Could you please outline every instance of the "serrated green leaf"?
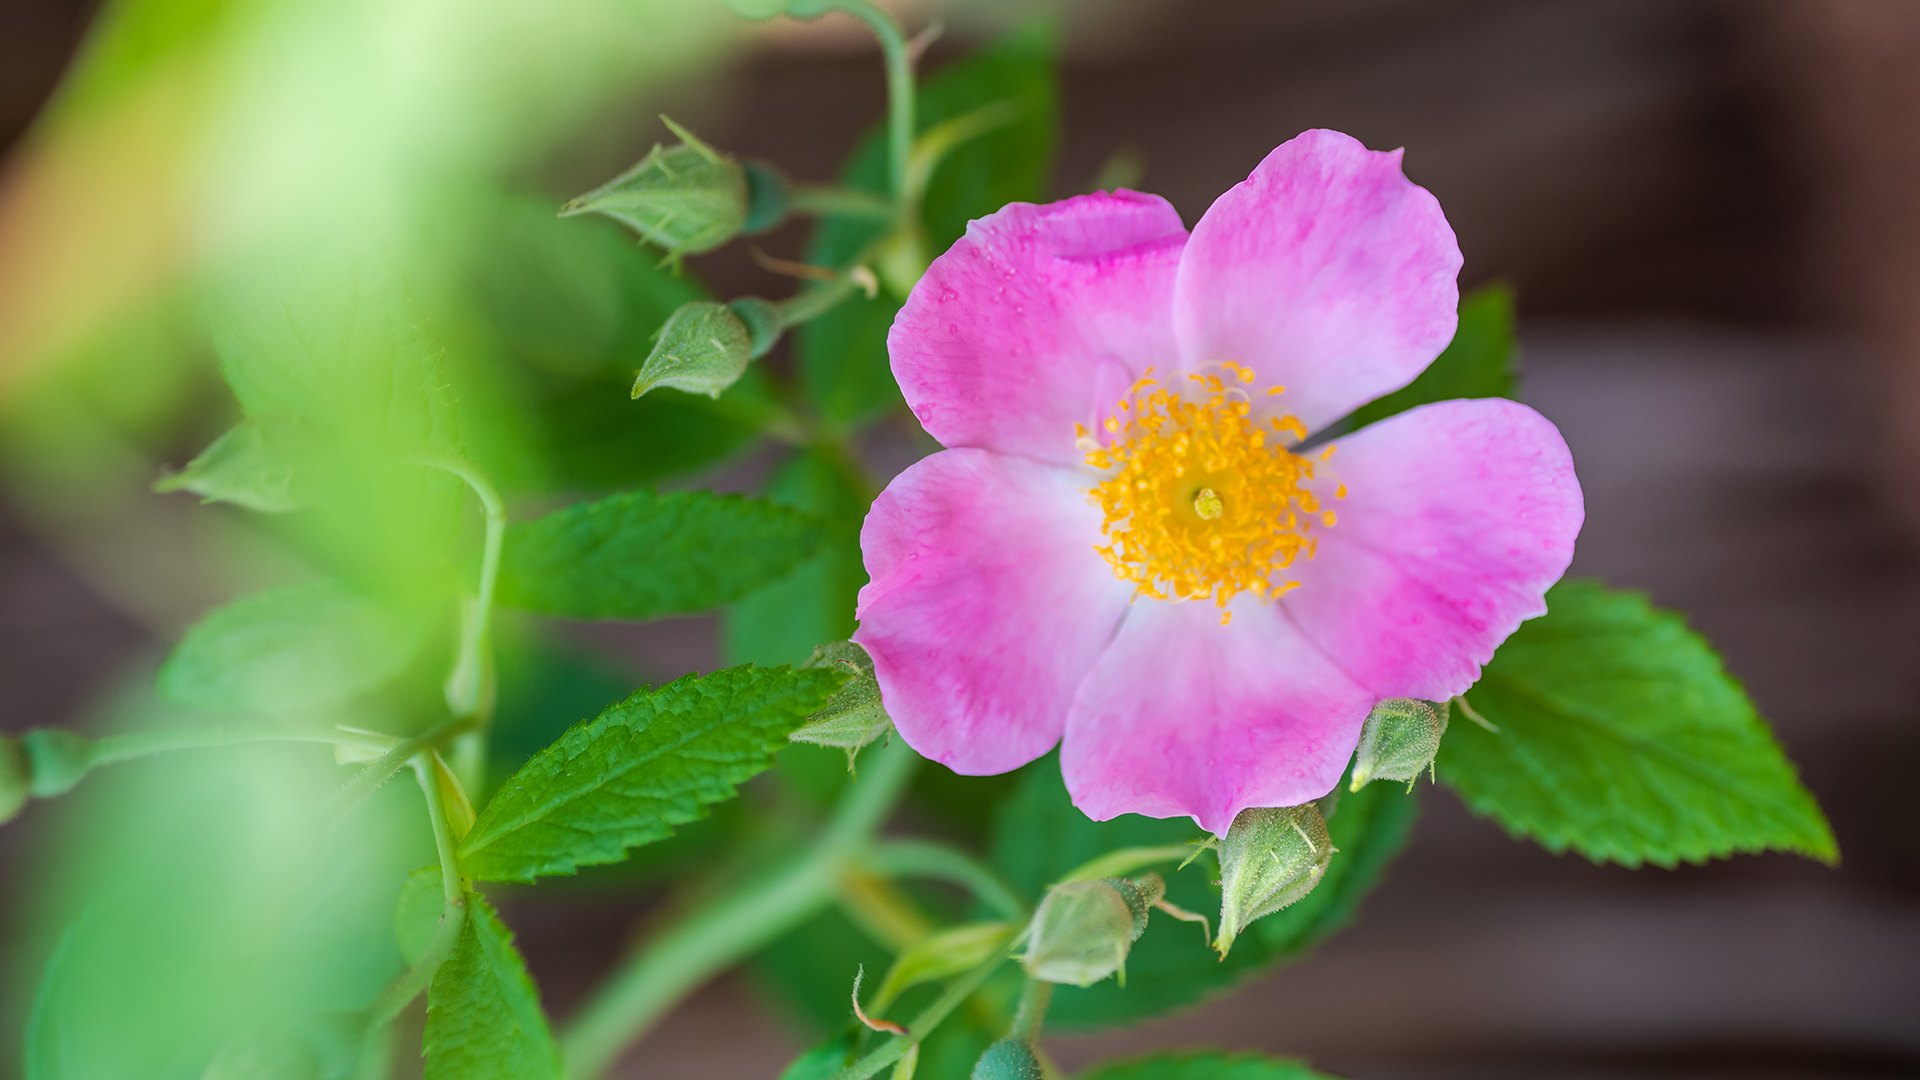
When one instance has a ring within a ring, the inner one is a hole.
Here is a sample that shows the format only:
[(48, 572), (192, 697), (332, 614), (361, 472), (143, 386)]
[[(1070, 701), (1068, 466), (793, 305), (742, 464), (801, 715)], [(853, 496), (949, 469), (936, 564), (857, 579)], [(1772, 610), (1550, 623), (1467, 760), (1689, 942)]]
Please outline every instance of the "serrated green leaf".
[(1358, 409), (1350, 417), (1350, 426), (1357, 428), (1420, 405), (1459, 398), (1517, 397), (1513, 300), (1511, 288), (1499, 283), (1479, 288), (1461, 300), (1457, 331), (1451, 343), (1411, 384)]
[(191, 628), (161, 668), (156, 681), (163, 694), (180, 703), (221, 711), (303, 711), (345, 701), (385, 684), (405, 668), (422, 643), (433, 611), (422, 605), (378, 602), (344, 581), (325, 579), (246, 596), (213, 611)]
[(772, 754), (808, 714), (820, 707), (845, 680), (837, 671), (737, 668), (698, 678), (688, 675), (658, 690), (642, 690), (588, 722), (579, 723), (515, 774), (490, 800), (463, 844), (459, 863), (464, 874), (479, 880), (533, 881), (534, 877), (572, 873), (582, 866), (619, 861), (629, 848), (671, 836), (673, 827), (706, 816), (708, 805), (733, 797), (735, 786), (772, 765)]
[(558, 1080), (562, 1073), (559, 1054), (534, 986), (507, 930), (485, 898), (469, 893), (469, 913), (456, 950), (433, 976), (424, 1040), (425, 1080)]
[[(1341, 794), (1328, 824), (1337, 852), (1319, 885), (1303, 899), (1250, 925), (1223, 961), (1207, 948), (1195, 928), (1155, 915), (1127, 958), (1128, 985), (1109, 980), (1086, 988), (1058, 986), (1047, 1019), (1051, 1030), (1084, 1030), (1133, 1023), (1214, 996), (1257, 973), (1302, 952), (1344, 924), (1404, 844), (1417, 810), (1417, 799), (1393, 785), (1372, 784), (1354, 794)], [(1190, 820), (1123, 816), (1095, 823), (1072, 806), (1053, 754), (1026, 768), (1019, 788), (999, 809), (991, 849), (993, 862), (1012, 886), (1030, 901), (1037, 901), (1045, 887), (1095, 857), (1119, 848), (1176, 845), (1205, 836)], [(1209, 852), (1183, 870), (1161, 867), (1171, 902), (1214, 919), (1222, 905), (1213, 858)]]
[(1208, 1049), (1156, 1053), (1098, 1065), (1080, 1074), (1078, 1080), (1331, 1080), (1326, 1075), (1312, 1070), (1304, 1062), (1252, 1053), (1231, 1053)]
[(313, 459), (313, 436), (304, 420), (290, 414), (264, 414), (246, 419), (216, 440), (178, 472), (164, 476), (152, 486), (156, 492), (190, 491), (208, 501), (226, 501), (260, 513), (284, 513), (294, 511), (309, 503), (313, 496), (311, 478), (306, 475)]
[(1668, 866), (1744, 851), (1787, 850), (1831, 862), (1839, 856), (1827, 822), (1738, 683), (1726, 674), (1713, 649), (1676, 614), (1652, 608), (1641, 594), (1610, 590), (1594, 582), (1570, 581), (1548, 592), (1548, 615), (1526, 623), (1502, 646), (1466, 698), (1499, 732), (1464, 722), (1453, 723), (1438, 758), (1439, 775), (1478, 812), (1492, 816), (1513, 834), (1531, 837), (1555, 852), (1572, 849), (1595, 861)]
[(859, 591), (868, 581), (859, 542), (859, 527), (871, 499), (857, 465), (825, 449), (812, 448), (789, 459), (773, 475), (763, 492), (769, 500), (813, 514), (828, 523), (819, 552), (783, 579), (773, 582), (729, 609), (723, 625), (723, 647), (731, 662), (768, 664), (801, 663), (821, 644), (849, 638), (857, 625), (853, 615)]
[(702, 491), (661, 494), (633, 492), (575, 506), (508, 528), (498, 598), (505, 605), (573, 617), (638, 619), (709, 609), (740, 598), (789, 572), (818, 549), (824, 530), (812, 517), (773, 503)]
[[(967, 221), (993, 213), (1008, 202), (1046, 199), (1059, 123), (1054, 41), (1045, 29), (1031, 26), (939, 71), (922, 83), (915, 101), (918, 132), (997, 102), (1012, 100), (1019, 108), (1018, 119), (957, 147), (932, 175), (922, 207), (922, 218), (934, 256), (944, 251), (964, 233)], [(902, 402), (891, 373), (885, 340), (900, 303), (884, 294), (873, 299), (856, 296), (803, 326), (796, 333), (796, 353), (803, 385), (830, 424), (853, 427)], [(854, 259), (885, 227), (863, 219), (831, 218), (821, 223), (809, 245), (809, 262), (839, 267)], [(887, 152), (883, 130), (878, 125), (868, 132), (842, 169), (842, 183), (849, 187), (882, 195), (888, 190)]]

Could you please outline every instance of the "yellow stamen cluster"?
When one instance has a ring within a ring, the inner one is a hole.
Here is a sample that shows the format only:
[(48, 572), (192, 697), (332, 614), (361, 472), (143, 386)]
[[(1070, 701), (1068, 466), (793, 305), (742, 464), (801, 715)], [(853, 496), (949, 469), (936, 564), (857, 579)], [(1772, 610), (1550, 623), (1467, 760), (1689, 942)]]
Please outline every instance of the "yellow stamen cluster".
[[(1306, 438), (1305, 426), (1291, 414), (1256, 423), (1246, 390), (1212, 374), (1188, 375), (1200, 397), (1192, 401), (1154, 381), (1151, 368), (1118, 404), (1119, 414), (1106, 420), (1107, 444), (1088, 450), (1087, 464), (1112, 473), (1089, 493), (1106, 515), (1101, 529), (1108, 542), (1095, 546), (1119, 578), (1137, 583), (1139, 594), (1158, 599), (1212, 599), (1222, 609), (1241, 591), (1265, 598), (1281, 595), (1298, 582), (1274, 583), (1274, 572), (1291, 564), (1300, 553), (1313, 554), (1310, 523), (1334, 524), (1332, 511), (1322, 512), (1314, 494), (1300, 485), (1313, 477), (1313, 463), (1283, 446), (1283, 437)], [(1219, 367), (1238, 383), (1253, 383), (1254, 372), (1228, 361)]]

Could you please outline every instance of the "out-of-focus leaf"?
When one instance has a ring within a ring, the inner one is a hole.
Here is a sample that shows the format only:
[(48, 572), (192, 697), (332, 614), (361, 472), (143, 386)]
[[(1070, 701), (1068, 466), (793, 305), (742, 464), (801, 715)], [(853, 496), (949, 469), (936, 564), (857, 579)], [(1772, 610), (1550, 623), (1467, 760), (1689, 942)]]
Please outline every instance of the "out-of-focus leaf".
[(213, 314), (213, 330), (224, 373), (248, 416), (275, 414), (300, 416), (333, 433), (348, 446), (371, 437), (398, 451), (458, 448), (454, 400), (437, 351), (421, 329), (413, 300), (391, 256), (346, 242), (327, 240), (300, 247), (290, 245), (258, 260), (246, 260), (228, 270)]
[[(1000, 101), (1013, 101), (1019, 110), (1016, 120), (957, 147), (934, 172), (921, 210), (933, 255), (943, 252), (964, 233), (966, 222), (992, 213), (1010, 201), (1042, 201), (1047, 194), (1058, 130), (1058, 97), (1054, 42), (1046, 29), (1036, 26), (1018, 32), (934, 74), (921, 85), (915, 117), (919, 132)], [(871, 300), (857, 295), (799, 329), (795, 338), (802, 384), (830, 424), (855, 427), (902, 401), (888, 362), (885, 341), (899, 302), (885, 294)], [(869, 220), (830, 217), (820, 225), (809, 245), (809, 262), (838, 268), (854, 258), (885, 229)], [(842, 182), (848, 187), (883, 195), (887, 189), (887, 153), (883, 129), (876, 127), (867, 134), (842, 169)]]
[(380, 603), (344, 581), (326, 579), (249, 595), (212, 611), (189, 631), (159, 671), (158, 686), (167, 697), (184, 704), (224, 711), (306, 711), (347, 700), (383, 685), (405, 669), (429, 629), (432, 609), (418, 604)]
[(469, 894), (467, 918), (455, 951), (434, 975), (429, 994), (429, 1008), (424, 1038), (426, 1080), (558, 1080), (562, 1075), (559, 1053), (539, 1001), (538, 993), (508, 932), (489, 903), (477, 894)]
[(619, 861), (628, 849), (672, 835), (673, 827), (704, 816), (710, 804), (734, 797), (736, 785), (772, 765), (772, 754), (798, 725), (839, 687), (845, 675), (823, 670), (756, 669), (743, 666), (704, 677), (686, 676), (659, 690), (644, 689), (573, 729), (517, 772), (487, 804), (461, 849), (460, 869), (474, 879), (530, 881), (539, 876), (573, 873), (580, 866)]
[[(1251, 924), (1223, 961), (1205, 945), (1197, 928), (1155, 915), (1127, 958), (1128, 985), (1110, 980), (1087, 987), (1058, 986), (1048, 1017), (1049, 1026), (1062, 1030), (1101, 1028), (1137, 1022), (1215, 995), (1258, 972), (1299, 953), (1345, 923), (1405, 841), (1417, 808), (1416, 800), (1395, 785), (1373, 784), (1354, 794), (1342, 794), (1328, 824), (1338, 851), (1317, 888), (1297, 903)], [(1205, 837), (1189, 820), (1121, 816), (1106, 822), (1092, 822), (1071, 805), (1054, 754), (1026, 768), (1020, 788), (1001, 806), (992, 845), (993, 860), (1011, 886), (1034, 902), (1046, 886), (1094, 857), (1119, 848), (1173, 845)], [(1163, 867), (1169, 901), (1214, 919), (1222, 902), (1210, 853), (1182, 870)]]
[(179, 471), (163, 477), (153, 485), (156, 492), (190, 491), (208, 501), (224, 501), (263, 513), (287, 513), (311, 502), (312, 439), (305, 422), (293, 415), (265, 414), (245, 419), (214, 442)]
[(1189, 1050), (1157, 1053), (1098, 1065), (1080, 1074), (1078, 1080), (1332, 1080), (1325, 1074), (1316, 1072), (1303, 1062), (1251, 1053), (1231, 1053), (1215, 1050)]
[(856, 627), (854, 612), (858, 591), (868, 581), (858, 540), (860, 523), (871, 499), (857, 465), (818, 447), (793, 456), (776, 471), (763, 492), (769, 500), (824, 518), (827, 527), (818, 552), (785, 577), (750, 595), (727, 612), (723, 630), (723, 647), (733, 663), (802, 663), (820, 644), (848, 639)]
[(1432, 364), (1409, 385), (1356, 410), (1349, 419), (1352, 427), (1358, 428), (1419, 405), (1460, 398), (1518, 397), (1512, 289), (1497, 283), (1480, 288), (1462, 299), (1455, 338)]
[(407, 965), (417, 964), (427, 951), (435, 937), (444, 908), (442, 873), (438, 865), (416, 871), (408, 876), (395, 905), (393, 920), (395, 940)]
[(823, 525), (807, 514), (770, 502), (697, 491), (663, 494), (633, 492), (579, 505), (509, 527), (501, 573), (501, 604), (574, 617), (644, 619), (666, 614), (700, 611), (731, 602), (784, 575), (815, 553), (822, 541)]
[(1832, 863), (1839, 855), (1825, 818), (1740, 686), (1724, 672), (1717, 653), (1677, 615), (1652, 608), (1641, 594), (1609, 590), (1594, 582), (1571, 581), (1556, 585), (1547, 595), (1549, 614), (1526, 623), (1500, 648), (1467, 699), (1498, 731), (1467, 722), (1454, 722), (1438, 756), (1438, 773), (1479, 813), (1492, 815), (1511, 834), (1530, 837), (1556, 852), (1570, 848), (1595, 861), (1669, 866), (1745, 851), (1784, 849)]

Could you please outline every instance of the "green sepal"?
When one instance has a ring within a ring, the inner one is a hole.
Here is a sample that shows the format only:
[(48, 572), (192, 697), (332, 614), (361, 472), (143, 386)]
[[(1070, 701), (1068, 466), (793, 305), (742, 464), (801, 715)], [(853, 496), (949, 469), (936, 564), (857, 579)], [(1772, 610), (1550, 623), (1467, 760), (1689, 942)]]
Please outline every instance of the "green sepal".
[(894, 726), (884, 707), (872, 659), (861, 646), (849, 641), (824, 644), (818, 647), (804, 667), (838, 669), (848, 674), (847, 682), (823, 707), (807, 717), (806, 723), (790, 735), (792, 741), (839, 748), (848, 751), (850, 769), (857, 751), (891, 732)]
[(748, 217), (748, 184), (742, 167), (669, 119), (661, 118), (682, 141), (671, 148), (656, 144), (643, 160), (605, 184), (564, 204), (561, 216), (598, 212), (633, 229), (645, 241), (664, 250), (670, 259), (713, 250), (739, 234)]

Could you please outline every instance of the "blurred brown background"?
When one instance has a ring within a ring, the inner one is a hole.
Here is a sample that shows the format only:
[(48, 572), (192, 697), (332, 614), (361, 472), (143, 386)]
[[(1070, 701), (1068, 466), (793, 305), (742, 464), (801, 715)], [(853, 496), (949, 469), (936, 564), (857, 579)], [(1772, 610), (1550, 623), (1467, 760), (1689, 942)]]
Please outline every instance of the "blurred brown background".
[[(1581, 469), (1589, 515), (1574, 568), (1687, 611), (1750, 688), (1832, 818), (1846, 861), (1837, 872), (1782, 856), (1751, 857), (1673, 872), (1596, 867), (1512, 841), (1433, 789), (1414, 844), (1351, 928), (1309, 958), (1226, 1000), (1127, 1034), (1052, 1044), (1070, 1068), (1120, 1050), (1202, 1042), (1291, 1053), (1357, 1078), (1920, 1076), (1920, 10), (1914, 0), (1123, 0), (1067, 4), (1060, 195), (1085, 188), (1116, 148), (1144, 156), (1145, 181), (1192, 221), (1273, 146), (1309, 126), (1339, 127), (1377, 148), (1407, 147), (1406, 171), (1440, 197), (1467, 253), (1466, 284), (1504, 277), (1519, 291), (1527, 399), (1563, 427)], [(824, 25), (765, 36), (736, 69), (686, 90), (669, 108), (722, 147), (822, 179), (882, 106), (876, 59), (858, 38)], [(69, 723), (122, 665), (160, 643), (85, 584), (17, 515), (0, 506), (0, 729)], [(750, 990), (729, 982), (704, 992), (631, 1060), (631, 1076), (770, 1076), (795, 1048), (791, 1033), (737, 1011)], [(0, 140), (23, 133), (79, 40), (89, 6), (71, 0), (10, 0), (0, 12)], [(526, 905), (515, 921), (550, 1000), (564, 1011), (630, 912)], [(594, 640), (661, 674), (714, 664), (697, 619)], [(553, 166), (539, 184), (568, 193), (596, 183), (656, 137), (649, 117)], [(699, 266), (721, 294), (770, 288), (740, 250)], [(1007, 0), (957, 9), (932, 63), (964, 42), (970, 19), (1018, 8)], [(0, 831), (0, 868), (18, 866), (32, 822)], [(799, 250), (791, 229), (763, 241), (776, 255)]]

